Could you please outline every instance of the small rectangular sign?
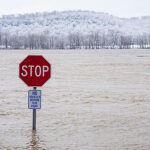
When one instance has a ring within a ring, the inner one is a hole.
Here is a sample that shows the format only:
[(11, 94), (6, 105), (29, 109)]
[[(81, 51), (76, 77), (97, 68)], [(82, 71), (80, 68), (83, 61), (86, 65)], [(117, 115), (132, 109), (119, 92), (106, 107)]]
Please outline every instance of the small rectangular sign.
[(28, 93), (28, 108), (31, 109), (41, 109), (41, 90), (29, 90)]

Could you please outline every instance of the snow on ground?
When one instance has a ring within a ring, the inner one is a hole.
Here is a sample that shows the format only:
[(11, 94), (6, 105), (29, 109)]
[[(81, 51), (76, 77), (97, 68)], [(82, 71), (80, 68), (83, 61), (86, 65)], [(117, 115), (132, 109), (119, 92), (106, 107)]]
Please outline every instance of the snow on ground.
[[(114, 150), (139, 149), (150, 150), (150, 90), (150, 50), (86, 50), (80, 51), (62, 50), (26, 51), (11, 50), (7, 51), (0, 51), (0, 137), (0, 149), (28, 149), (77, 150)], [(28, 110), (27, 99), (27, 91), (32, 88), (27, 87), (18, 77), (19, 70), (18, 69), (20, 63), (28, 54), (42, 54), (52, 65), (52, 78), (42, 87), (37, 89), (42, 89), (42, 109), (37, 111), (37, 132), (32, 132), (32, 110)]]

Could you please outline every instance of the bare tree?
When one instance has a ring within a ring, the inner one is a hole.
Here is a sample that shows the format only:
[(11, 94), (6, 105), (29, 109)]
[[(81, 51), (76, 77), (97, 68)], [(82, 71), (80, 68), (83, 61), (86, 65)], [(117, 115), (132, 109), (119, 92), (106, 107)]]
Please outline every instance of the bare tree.
[(8, 32), (5, 32), (4, 35), (4, 43), (6, 50), (8, 48), (9, 40), (9, 36)]

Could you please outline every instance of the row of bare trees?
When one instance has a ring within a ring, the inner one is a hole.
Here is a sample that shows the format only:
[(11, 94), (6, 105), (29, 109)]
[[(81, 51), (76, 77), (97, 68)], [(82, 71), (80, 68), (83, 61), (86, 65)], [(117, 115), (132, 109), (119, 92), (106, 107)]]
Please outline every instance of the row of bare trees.
[(123, 49), (138, 48), (142, 48), (142, 49), (146, 48), (150, 48), (150, 34), (144, 34), (135, 36), (127, 35), (124, 34), (113, 30), (111, 30), (106, 33), (102, 33), (97, 31), (96, 32), (92, 32), (88, 34), (75, 33), (71, 33), (66, 36), (58, 36), (39, 34), (15, 35), (9, 34), (8, 32), (4, 32), (0, 31), (0, 48), (3, 49), (106, 49), (110, 48), (111, 49), (118, 48)]

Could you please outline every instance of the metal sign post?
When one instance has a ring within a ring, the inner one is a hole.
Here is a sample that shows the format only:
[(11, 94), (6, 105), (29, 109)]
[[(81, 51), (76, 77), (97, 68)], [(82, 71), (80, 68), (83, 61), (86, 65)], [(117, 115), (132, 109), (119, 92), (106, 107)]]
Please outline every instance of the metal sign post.
[[(35, 130), (36, 130), (36, 109), (33, 109), (33, 120), (32, 129)], [(33, 87), (33, 90), (36, 90), (36, 87)]]
[(28, 109), (33, 109), (33, 114), (32, 129), (35, 130), (36, 130), (36, 109), (41, 109), (41, 90), (35, 90), (38, 88), (34, 87), (33, 86), (33, 90), (29, 90), (28, 93)]

